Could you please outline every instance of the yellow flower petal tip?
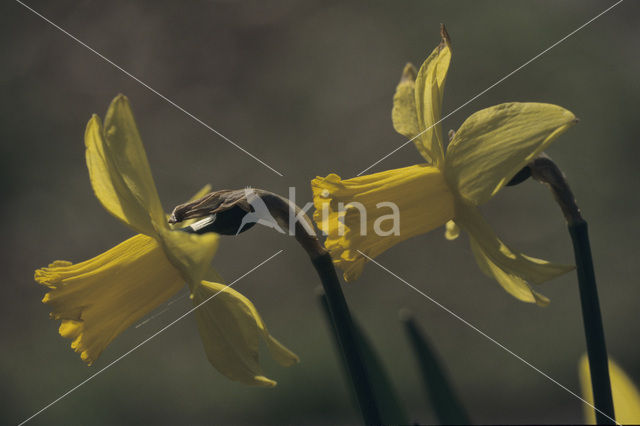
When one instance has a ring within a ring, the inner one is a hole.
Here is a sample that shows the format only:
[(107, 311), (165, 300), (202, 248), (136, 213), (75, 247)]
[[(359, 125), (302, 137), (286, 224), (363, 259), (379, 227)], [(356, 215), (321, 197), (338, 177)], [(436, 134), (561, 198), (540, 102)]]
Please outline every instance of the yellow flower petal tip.
[[(640, 424), (640, 392), (637, 387), (620, 366), (610, 358), (609, 361), (609, 370), (615, 414), (615, 420), (620, 424)], [(578, 369), (583, 398), (592, 405), (594, 404), (589, 363), (586, 353), (581, 358), (578, 365)], [(585, 422), (588, 424), (596, 424), (595, 414), (593, 408), (585, 404), (584, 409)]]
[(254, 376), (255, 385), (260, 386), (274, 388), (277, 384), (277, 382), (268, 378), (264, 376)]
[(450, 45), (451, 44), (451, 40), (445, 25), (446, 24), (442, 23), (440, 25), (440, 31), (441, 37), (445, 43), (449, 44)]
[(127, 96), (121, 93), (118, 93), (114, 98), (111, 103), (111, 106), (115, 105), (115, 104), (124, 102), (127, 103), (129, 102)]
[(455, 223), (452, 219), (446, 223), (445, 232), (445, 238), (450, 241), (454, 240), (458, 238), (460, 234), (460, 229)]
[(417, 70), (413, 64), (409, 62), (409, 63), (406, 64), (404, 68), (401, 76), (400, 83), (414, 82), (417, 76)]

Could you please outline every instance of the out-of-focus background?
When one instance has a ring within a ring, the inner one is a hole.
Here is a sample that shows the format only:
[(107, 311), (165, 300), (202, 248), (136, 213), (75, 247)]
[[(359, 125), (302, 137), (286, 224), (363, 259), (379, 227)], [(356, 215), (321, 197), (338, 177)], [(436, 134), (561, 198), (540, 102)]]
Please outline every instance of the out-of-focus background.
[[(27, 1), (30, 6), (284, 174), (276, 175), (16, 2), (2, 3), (0, 188), (2, 201), (0, 329), (1, 423), (20, 422), (188, 310), (188, 298), (171, 305), (166, 313), (117, 337), (93, 367), (86, 367), (61, 336), (41, 300), (44, 290), (33, 281), (33, 271), (55, 259), (81, 261), (100, 253), (133, 234), (107, 213), (93, 196), (84, 160), (83, 131), (92, 113), (103, 114), (117, 92), (130, 97), (164, 207), (168, 212), (207, 182), (218, 188), (262, 187), (285, 195), (295, 186), (299, 205), (310, 201), (309, 179), (332, 172), (350, 178), (404, 142), (391, 126), (391, 98), (405, 62), (420, 64), (439, 41), (439, 22), (446, 24), (453, 40), (454, 55), (445, 91), (444, 112), (451, 111), (612, 4), (594, 1), (476, 2), (201, 1), (197, 2)], [(263, 355), (266, 375), (280, 382), (275, 389), (251, 388), (227, 380), (208, 365), (192, 316), (180, 322), (34, 419), (32, 424), (351, 424), (359, 422), (314, 291), (319, 283), (306, 256), (292, 239), (259, 226), (237, 238), (225, 237), (214, 261), (221, 274), (230, 282), (281, 248), (285, 252), (234, 286), (256, 303), (271, 332), (300, 356), (301, 364), (284, 369)], [(640, 383), (638, 226), (639, 84), (640, 3), (626, 1), (446, 120), (443, 129), (455, 129), (475, 110), (507, 101), (551, 102), (572, 110), (582, 121), (553, 144), (548, 151), (568, 176), (590, 227), (609, 353)], [(354, 314), (375, 344), (413, 421), (435, 422), (397, 314), (402, 307), (411, 309), (439, 352), (473, 420), (478, 423), (581, 423), (582, 403), (371, 263), (359, 281), (344, 288)], [(576, 279), (571, 273), (538, 289), (553, 300), (546, 309), (516, 301), (477, 269), (465, 237), (451, 243), (440, 229), (398, 245), (377, 260), (575, 392), (579, 390), (575, 363), (585, 350)], [(560, 212), (543, 186), (530, 181), (504, 190), (483, 209), (503, 240), (528, 254), (564, 263), (573, 262), (570, 241)], [(410, 144), (377, 166), (374, 171), (415, 164), (422, 159)]]

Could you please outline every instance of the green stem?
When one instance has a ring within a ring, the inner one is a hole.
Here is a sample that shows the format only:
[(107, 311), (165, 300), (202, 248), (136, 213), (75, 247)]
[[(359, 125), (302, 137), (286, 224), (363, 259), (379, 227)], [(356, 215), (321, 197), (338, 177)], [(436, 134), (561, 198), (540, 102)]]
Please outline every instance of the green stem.
[(332, 261), (331, 256), (327, 253), (310, 258), (321, 280), (330, 314), (334, 324), (338, 342), (345, 360), (347, 368), (365, 424), (370, 425), (382, 425), (380, 414), (370, 378), (368, 374), (361, 349), (358, 343), (357, 334)]
[(594, 399), (595, 412), (597, 424), (615, 424), (615, 415), (612, 396), (607, 353), (604, 332), (591, 251), (588, 234), (587, 223), (583, 218), (574, 196), (563, 173), (549, 157), (544, 155), (537, 158), (528, 165), (533, 178), (545, 184), (550, 188), (566, 219), (574, 250), (581, 303), (583, 323), (585, 333)]
[[(383, 424), (397, 425), (408, 424), (407, 417), (382, 362), (369, 339), (357, 322), (357, 320), (352, 318), (356, 334), (361, 351), (372, 386)], [(322, 310), (324, 313), (328, 324), (337, 350), (340, 354), (344, 372), (348, 377), (348, 369), (346, 363), (346, 359), (342, 352), (338, 338), (338, 332), (332, 318), (327, 298), (322, 288), (318, 288), (317, 294)], [(355, 398), (355, 390), (351, 384), (351, 390)]]
[(615, 424), (614, 410), (608, 366), (608, 360), (603, 326), (588, 234), (588, 229), (586, 221), (576, 222), (568, 225), (571, 236), (574, 250), (581, 302), (583, 322), (584, 326), (594, 399), (594, 405), (605, 414), (595, 411), (597, 424)]

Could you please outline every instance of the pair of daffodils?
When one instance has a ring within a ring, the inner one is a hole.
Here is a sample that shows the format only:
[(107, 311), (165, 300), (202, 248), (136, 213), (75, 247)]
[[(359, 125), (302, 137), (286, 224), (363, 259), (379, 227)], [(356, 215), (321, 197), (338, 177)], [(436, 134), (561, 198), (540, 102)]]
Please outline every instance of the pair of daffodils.
[[(345, 180), (334, 174), (312, 180), (317, 225), (328, 235), (325, 244), (348, 282), (358, 278), (368, 257), (372, 259), (397, 243), (445, 224), (447, 239), (457, 238), (460, 227), (469, 233), (473, 252), (482, 271), (499, 282), (510, 294), (523, 301), (545, 305), (549, 300), (533, 290), (528, 283), (541, 283), (570, 270), (570, 266), (557, 265), (516, 252), (499, 240), (478, 212), (477, 206), (489, 200), (526, 164), (576, 121), (573, 113), (554, 105), (531, 103), (509, 103), (482, 110), (469, 117), (455, 134), (445, 156), (443, 135), (439, 124), (444, 86), (451, 55), (450, 42), (443, 30), (443, 40), (417, 72), (412, 65), (407, 65), (395, 95), (392, 116), (395, 130), (414, 141), (427, 163)], [(50, 289), (42, 301), (52, 308), (51, 317), (61, 321), (60, 334), (72, 340), (71, 346), (90, 365), (115, 337), (179, 291), (186, 281), (197, 309), (195, 314), (207, 357), (213, 366), (230, 379), (249, 384), (271, 386), (276, 383), (262, 375), (258, 357), (258, 338), (264, 338), (272, 357), (284, 366), (295, 364), (299, 359), (270, 335), (252, 303), (236, 291), (223, 285), (210, 264), (218, 245), (217, 234), (193, 235), (168, 226), (152, 177), (144, 150), (127, 99), (118, 95), (109, 108), (103, 124), (96, 115), (89, 121), (85, 136), (87, 165), (95, 194), (106, 210), (139, 234), (94, 258), (77, 264), (59, 260), (35, 272), (35, 279)], [(360, 201), (371, 213), (379, 202), (395, 202), (401, 213), (399, 234), (381, 237), (371, 230), (378, 217), (372, 214), (368, 217), (365, 234), (360, 232), (358, 211), (348, 204)], [(338, 210), (338, 202), (348, 206), (345, 212)], [(195, 199), (207, 193), (206, 187)]]
[[(328, 235), (325, 244), (337, 265), (343, 270), (346, 282), (359, 278), (368, 258), (374, 258), (398, 243), (446, 224), (445, 238), (452, 240), (458, 237), (461, 228), (469, 234), (472, 251), (482, 272), (494, 279), (511, 295), (522, 301), (546, 305), (550, 300), (532, 289), (529, 283), (538, 284), (572, 270), (572, 266), (554, 264), (522, 254), (508, 247), (498, 238), (479, 212), (478, 206), (488, 201), (526, 165), (546, 148), (558, 136), (578, 121), (570, 111), (555, 105), (538, 103), (505, 103), (481, 110), (470, 116), (455, 133), (445, 153), (443, 136), (440, 124), (443, 93), (451, 55), (450, 41), (443, 26), (441, 42), (417, 71), (412, 64), (407, 64), (393, 99), (392, 119), (395, 131), (412, 140), (426, 163), (343, 180), (335, 174), (312, 180), (315, 209), (314, 218), (320, 229)], [(394, 202), (400, 211), (399, 232), (386, 236), (379, 236), (375, 228), (385, 209), (375, 208), (382, 202)], [(361, 223), (360, 210), (355, 203), (365, 207), (366, 227)]]
[[(288, 366), (298, 362), (298, 358), (269, 334), (254, 305), (244, 296), (219, 282), (220, 278), (210, 265), (218, 246), (218, 234), (195, 235), (172, 229), (162, 208), (146, 156), (127, 98), (120, 95), (112, 101), (102, 125), (100, 118), (94, 115), (88, 123), (85, 134), (86, 160), (92, 186), (96, 196), (107, 211), (135, 231), (139, 233), (95, 258), (76, 264), (65, 261), (57, 261), (35, 272), (35, 280), (51, 289), (42, 299), (51, 309), (51, 317), (62, 322), (58, 331), (63, 337), (72, 339), (71, 346), (87, 364), (92, 364), (115, 337), (175, 294), (187, 283), (194, 304), (200, 307), (195, 311), (198, 327), (207, 357), (215, 368), (230, 379), (252, 385), (273, 386), (277, 384), (262, 374), (258, 357), (259, 337), (264, 338), (271, 356), (282, 365)], [(210, 188), (204, 187), (196, 197), (204, 195)]]

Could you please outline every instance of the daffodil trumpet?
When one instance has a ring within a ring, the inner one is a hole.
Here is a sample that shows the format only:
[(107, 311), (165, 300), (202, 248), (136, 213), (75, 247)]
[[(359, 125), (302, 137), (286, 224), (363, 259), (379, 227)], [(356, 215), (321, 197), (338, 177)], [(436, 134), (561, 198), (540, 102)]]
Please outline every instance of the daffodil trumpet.
[[(72, 340), (71, 346), (90, 366), (118, 335), (175, 294), (187, 284), (194, 304), (197, 323), (208, 361), (221, 373), (229, 379), (247, 384), (272, 387), (277, 383), (262, 374), (258, 351), (260, 338), (265, 341), (271, 356), (284, 367), (298, 363), (298, 357), (270, 335), (255, 307), (246, 297), (225, 285), (210, 263), (218, 247), (218, 234), (196, 235), (182, 232), (170, 226), (163, 211), (140, 136), (127, 98), (120, 94), (112, 101), (103, 123), (96, 114), (90, 119), (85, 132), (86, 158), (91, 184), (96, 196), (106, 210), (138, 234), (100, 255), (76, 264), (66, 261), (56, 261), (35, 272), (35, 280), (49, 289), (42, 301), (51, 308), (51, 318), (60, 321), (59, 334)], [(195, 198), (209, 191), (206, 186)]]
[(579, 208), (565, 176), (555, 163), (547, 156), (542, 156), (532, 161), (526, 168), (534, 179), (548, 186), (561, 209), (566, 220), (571, 238), (576, 262), (583, 323), (585, 334), (592, 392), (595, 408), (595, 416), (598, 424), (615, 424), (615, 410), (603, 324), (588, 233), (588, 226)]
[(377, 425), (382, 424), (379, 406), (361, 348), (358, 344), (357, 333), (336, 272), (331, 256), (319, 242), (311, 221), (302, 209), (289, 200), (277, 194), (260, 189), (246, 188), (242, 190), (222, 190), (212, 192), (202, 197), (175, 207), (170, 218), (170, 223), (177, 223), (189, 219), (198, 221), (182, 229), (188, 233), (203, 234), (214, 231), (221, 232), (227, 235), (236, 235), (245, 229), (247, 223), (260, 223), (284, 233), (283, 228), (293, 235), (309, 256), (322, 284), (340, 346), (365, 425)]
[[(497, 237), (478, 209), (507, 185), (522, 168), (543, 151), (560, 135), (577, 122), (573, 113), (557, 105), (538, 103), (505, 103), (481, 110), (473, 114), (454, 132), (446, 150), (440, 122), (443, 93), (451, 56), (451, 42), (443, 25), (441, 29), (441, 41), (418, 70), (411, 64), (405, 66), (393, 99), (392, 122), (397, 132), (413, 141), (426, 163), (376, 173), (343, 180), (335, 173), (311, 181), (315, 207), (314, 220), (326, 236), (325, 245), (347, 281), (356, 280), (361, 274), (368, 259), (374, 258), (398, 243), (446, 225), (445, 237), (450, 240), (458, 238), (461, 229), (467, 232), (476, 262), (483, 273), (496, 281), (512, 296), (522, 301), (545, 306), (550, 300), (531, 287), (575, 269), (570, 265), (555, 264), (523, 254), (509, 247)], [(390, 228), (381, 229), (389, 210), (380, 209), (381, 205), (395, 206), (399, 221)]]

